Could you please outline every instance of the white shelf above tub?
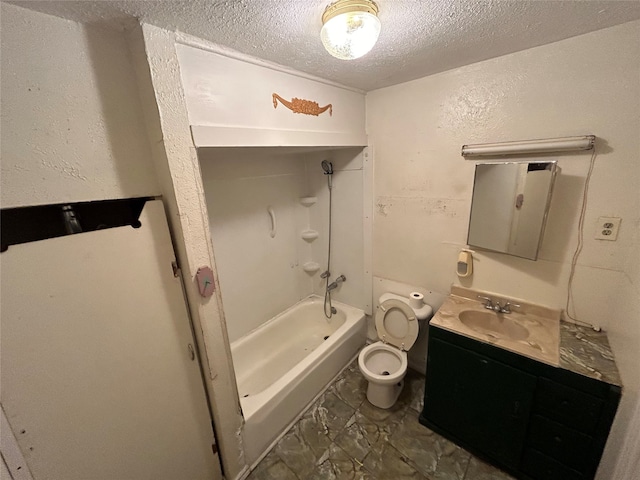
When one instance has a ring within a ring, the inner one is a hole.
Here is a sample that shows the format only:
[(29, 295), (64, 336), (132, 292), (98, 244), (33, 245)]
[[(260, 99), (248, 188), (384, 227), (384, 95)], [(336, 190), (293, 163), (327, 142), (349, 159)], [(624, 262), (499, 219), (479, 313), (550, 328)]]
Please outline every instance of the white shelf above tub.
[(310, 274), (314, 274), (320, 270), (320, 265), (316, 262), (305, 262), (302, 267), (305, 272)]
[(313, 229), (308, 229), (301, 232), (301, 238), (308, 242), (311, 242), (318, 238), (319, 234), (318, 231), (312, 230)]
[(317, 202), (318, 198), (314, 196), (311, 196), (307, 197), (302, 197), (299, 199), (300, 203), (304, 206), (309, 207), (313, 205)]

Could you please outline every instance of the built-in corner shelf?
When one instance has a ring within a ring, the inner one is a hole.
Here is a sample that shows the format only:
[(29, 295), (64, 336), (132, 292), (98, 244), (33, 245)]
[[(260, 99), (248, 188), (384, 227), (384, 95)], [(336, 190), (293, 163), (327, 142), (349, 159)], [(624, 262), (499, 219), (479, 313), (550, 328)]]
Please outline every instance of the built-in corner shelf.
[(311, 197), (302, 197), (299, 199), (300, 203), (304, 206), (309, 207), (316, 203), (317, 201), (317, 197), (313, 196)]
[(305, 262), (302, 267), (305, 272), (310, 274), (314, 274), (320, 270), (320, 266), (318, 263), (314, 262)]
[(301, 238), (308, 242), (311, 242), (318, 238), (319, 234), (317, 231), (309, 229), (308, 229), (301, 232)]

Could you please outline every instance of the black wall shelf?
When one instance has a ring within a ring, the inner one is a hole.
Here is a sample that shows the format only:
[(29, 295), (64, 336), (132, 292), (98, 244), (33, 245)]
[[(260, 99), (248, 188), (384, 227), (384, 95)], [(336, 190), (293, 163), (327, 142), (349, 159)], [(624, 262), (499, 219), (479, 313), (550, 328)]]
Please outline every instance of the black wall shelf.
[(141, 225), (139, 218), (146, 202), (154, 197), (140, 197), (135, 198), (44, 205), (27, 207), (9, 208), (0, 210), (0, 252), (6, 251), (9, 246), (80, 233), (129, 225), (138, 229)]

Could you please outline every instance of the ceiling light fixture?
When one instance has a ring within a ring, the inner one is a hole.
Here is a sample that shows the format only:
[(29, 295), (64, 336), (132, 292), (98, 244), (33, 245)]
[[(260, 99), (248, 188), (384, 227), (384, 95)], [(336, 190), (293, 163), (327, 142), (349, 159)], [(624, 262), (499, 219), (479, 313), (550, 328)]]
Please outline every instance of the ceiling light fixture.
[(381, 23), (377, 16), (379, 7), (371, 0), (339, 0), (327, 6), (322, 16), (323, 26), (321, 32), (321, 39), (324, 46), (331, 55), (339, 59), (348, 60), (359, 58), (368, 53), (374, 46), (380, 33)]

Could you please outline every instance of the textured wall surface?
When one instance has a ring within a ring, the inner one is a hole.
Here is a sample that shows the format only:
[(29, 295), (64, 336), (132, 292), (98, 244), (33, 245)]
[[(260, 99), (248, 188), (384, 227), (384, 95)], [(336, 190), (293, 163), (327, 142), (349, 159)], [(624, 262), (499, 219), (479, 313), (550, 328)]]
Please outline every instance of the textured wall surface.
[[(640, 334), (638, 295), (638, 264), (640, 213), (639, 179), (640, 132), (640, 21), (631, 23), (457, 69), (368, 94), (367, 111), (368, 132), (374, 149), (375, 169), (374, 276), (399, 281), (447, 294), (451, 283), (456, 281), (455, 264), (459, 248), (465, 244), (475, 162), (461, 158), (459, 149), (463, 144), (588, 134), (598, 135), (598, 156), (591, 183), (584, 232), (584, 249), (578, 261), (574, 289), (577, 318), (607, 328), (627, 390), (610, 442), (600, 478), (607, 478), (613, 461), (640, 384), (637, 371)], [(479, 252), (475, 255), (474, 276), (463, 284), (564, 309), (571, 258), (578, 242), (577, 224), (590, 154), (557, 156), (561, 170), (557, 180), (539, 260), (535, 262), (499, 254)], [(598, 216), (618, 216), (623, 218), (617, 242), (593, 240)]]
[(240, 476), (247, 467), (244, 458), (241, 436), (242, 419), (219, 289), (213, 297), (201, 298), (194, 278), (200, 266), (209, 266), (216, 271), (205, 208), (205, 202), (197, 156), (190, 134), (186, 106), (180, 80), (179, 66), (176, 53), (174, 34), (150, 25), (143, 25), (130, 33), (130, 44), (145, 117), (145, 121), (152, 147), (153, 160), (157, 171), (178, 260), (181, 268), (192, 320), (199, 347), (205, 382), (211, 403), (217, 441), (226, 476), (233, 478)]
[(79, 24), (2, 3), (1, 141), (2, 173), (1, 203), (3, 207), (141, 196), (159, 194), (159, 189), (152, 163), (126, 40), (122, 33)]

